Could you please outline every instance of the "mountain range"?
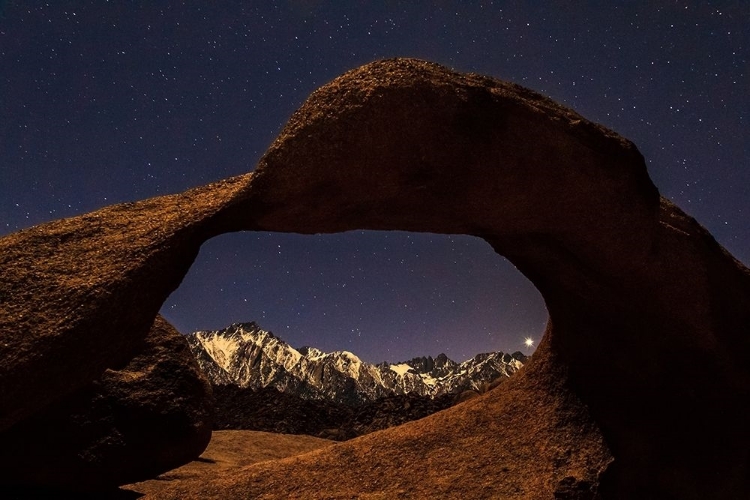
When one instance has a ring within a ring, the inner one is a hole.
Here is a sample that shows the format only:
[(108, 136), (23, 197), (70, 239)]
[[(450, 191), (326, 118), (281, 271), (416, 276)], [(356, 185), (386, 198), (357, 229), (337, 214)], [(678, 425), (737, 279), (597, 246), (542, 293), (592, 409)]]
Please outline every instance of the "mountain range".
[(432, 398), (468, 390), (481, 391), (482, 387), (496, 379), (509, 376), (520, 368), (528, 357), (520, 352), (509, 354), (499, 352), (483, 353), (461, 363), (451, 360), (444, 354), (415, 358), (405, 362), (372, 364), (363, 361), (354, 354), (347, 351), (324, 352), (314, 347), (295, 348), (253, 322), (237, 323), (219, 331), (200, 331), (187, 335), (188, 343), (201, 368), (213, 385), (233, 385), (243, 388), (256, 389), (271, 388), (303, 398), (355, 405), (367, 403), (383, 397), (408, 394)]

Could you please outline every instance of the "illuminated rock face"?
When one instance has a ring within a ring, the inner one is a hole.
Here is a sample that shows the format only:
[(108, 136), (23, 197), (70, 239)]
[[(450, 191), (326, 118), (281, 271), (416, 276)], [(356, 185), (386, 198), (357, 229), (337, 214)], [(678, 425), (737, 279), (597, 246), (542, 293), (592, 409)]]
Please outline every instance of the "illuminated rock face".
[(714, 496), (723, 490), (709, 486), (718, 478), (730, 488), (747, 488), (750, 435), (741, 409), (750, 395), (750, 277), (746, 268), (730, 257), (698, 223), (659, 195), (636, 148), (626, 140), (541, 97), (519, 87), (472, 75), (460, 75), (433, 65), (411, 61), (389, 61), (354, 70), (312, 94), (262, 160), (253, 183), (258, 189), (247, 215), (259, 228), (301, 232), (322, 232), (362, 228), (464, 233), (482, 237), (511, 261), (539, 288), (550, 312), (550, 326), (542, 347), (567, 367), (572, 391), (587, 405), (616, 459), (606, 479), (627, 499), (646, 491), (659, 497), (694, 495)]
[[(742, 409), (750, 397), (750, 272), (724, 251), (702, 227), (657, 193), (637, 148), (623, 138), (526, 89), (481, 76), (460, 74), (430, 63), (401, 59), (374, 63), (352, 71), (313, 93), (267, 152), (254, 173), (173, 196), (107, 208), (87, 215), (32, 228), (0, 239), (0, 392), (0, 424), (6, 427), (97, 377), (106, 367), (125, 362), (146, 333), (164, 299), (179, 284), (204, 239), (226, 231), (265, 230), (311, 233), (364, 229), (385, 229), (473, 235), (483, 238), (518, 267), (541, 291), (550, 314), (549, 328), (538, 350), (515, 384), (502, 384), (497, 392), (522, 391), (526, 405), (557, 402), (555, 413), (539, 412), (537, 419), (553, 419), (571, 435), (600, 433), (604, 441), (584, 440), (570, 454), (590, 458), (587, 467), (567, 470), (544, 443), (555, 435), (540, 431), (524, 440), (537, 464), (550, 464), (522, 482), (523, 491), (542, 498), (586, 488), (612, 498), (738, 498), (750, 495), (750, 435)], [(520, 433), (529, 424), (498, 407), (497, 418)], [(392, 429), (381, 436), (386, 447), (403, 445), (403, 435)], [(346, 468), (361, 475), (366, 467), (350, 457)], [(503, 469), (503, 457), (476, 474)], [(286, 476), (289, 485), (301, 478), (305, 471)], [(428, 421), (450, 428), (443, 416)], [(46, 367), (43, 359), (62, 359)], [(82, 366), (94, 352), (97, 361)], [(463, 419), (460, 408), (448, 414)], [(577, 418), (565, 420), (566, 408)]]

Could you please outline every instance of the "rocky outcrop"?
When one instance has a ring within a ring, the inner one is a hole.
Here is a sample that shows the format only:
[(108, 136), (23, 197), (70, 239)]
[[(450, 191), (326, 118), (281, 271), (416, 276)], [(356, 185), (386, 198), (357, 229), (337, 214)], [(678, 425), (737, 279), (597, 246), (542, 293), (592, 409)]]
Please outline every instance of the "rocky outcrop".
[[(177, 195), (103, 209), (98, 212), (21, 231), (0, 240), (0, 422), (4, 429), (97, 378), (106, 368), (124, 364), (148, 330), (162, 302), (179, 283), (204, 239), (234, 229), (309, 233), (369, 229), (463, 233), (483, 238), (518, 267), (539, 289), (551, 314), (547, 331), (531, 362), (515, 377), (484, 395), (430, 417), (279, 464), (259, 464), (241, 474), (173, 494), (177, 499), (225, 488), (227, 498), (251, 490), (268, 498), (380, 492), (417, 495), (424, 492), (421, 482), (434, 478), (433, 490), (473, 497), (543, 498), (597, 491), (606, 498), (750, 498), (750, 433), (743, 410), (750, 397), (750, 271), (725, 252), (697, 222), (661, 196), (648, 177), (643, 157), (629, 141), (526, 89), (485, 77), (456, 73), (435, 64), (401, 59), (374, 63), (347, 73), (310, 95), (251, 174)], [(483, 440), (499, 447), (478, 453), (472, 444)]]
[(213, 412), (213, 402), (210, 385), (198, 368), (183, 337), (161, 317), (157, 318), (139, 353), (122, 369), (105, 371), (100, 379), (53, 404), (39, 413), (13, 426), (0, 435), (0, 483), (7, 486), (88, 491), (102, 490), (117, 485), (147, 479), (193, 460), (201, 454), (210, 440)]
[(290, 434), (302, 434), (317, 436), (325, 429), (338, 428), (351, 418), (351, 407), (329, 401), (304, 399), (293, 394), (282, 392), (272, 387), (256, 389), (239, 387), (235, 385), (218, 385), (213, 387), (216, 400), (216, 415), (214, 426), (215, 430), (249, 430)]
[(64, 396), (88, 385), (109, 368), (122, 368), (138, 351), (166, 297), (178, 286), (196, 256), (201, 242), (222, 231), (222, 223), (215, 218), (218, 211), (230, 207), (247, 180), (235, 178), (176, 195), (108, 207), (82, 216), (50, 222), (0, 238), (0, 393), (0, 430), (5, 429)]
[[(427, 374), (433, 378), (441, 378), (452, 372), (458, 368), (458, 363), (448, 358), (446, 354), (442, 353), (433, 359), (431, 356), (414, 358), (404, 363), (412, 367), (417, 372)], [(511, 355), (515, 358), (517, 354), (523, 357), (522, 353), (518, 352)], [(521, 361), (525, 363), (525, 355)]]
[(216, 401), (216, 416), (214, 428), (218, 430), (250, 430), (292, 434), (305, 434), (340, 441), (346, 440), (422, 418), (452, 406), (456, 399), (455, 395), (445, 395), (435, 398), (421, 396), (412, 394), (387, 396), (355, 407), (349, 405), (323, 400), (309, 400), (268, 387), (257, 390), (230, 385), (214, 386)]
[[(307, 233), (366, 228), (458, 233), (480, 236), (516, 265), (540, 290), (550, 313), (549, 326), (538, 352), (565, 367), (569, 392), (585, 404), (614, 458), (602, 480), (602, 490), (610, 497), (730, 498), (750, 493), (750, 431), (745, 424), (742, 407), (750, 397), (750, 275), (747, 269), (725, 252), (701, 226), (658, 193), (634, 144), (527, 89), (475, 75), (460, 75), (430, 64), (408, 61), (377, 63), (352, 71), (312, 94), (265, 155), (252, 183), (257, 193), (246, 216), (259, 228)], [(538, 359), (526, 368), (541, 376)], [(542, 378), (536, 390), (547, 390)]]

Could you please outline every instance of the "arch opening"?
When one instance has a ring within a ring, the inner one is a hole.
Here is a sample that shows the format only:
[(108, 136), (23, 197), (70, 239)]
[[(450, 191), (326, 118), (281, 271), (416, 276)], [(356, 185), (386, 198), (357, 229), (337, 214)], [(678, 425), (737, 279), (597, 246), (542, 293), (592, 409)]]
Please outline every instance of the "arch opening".
[(165, 302), (160, 313), (182, 332), (222, 329), (233, 323), (254, 322), (296, 347), (310, 345), (327, 352), (347, 349), (369, 363), (390, 362), (443, 353), (460, 362), (483, 352), (495, 351), (533, 353), (535, 346), (524, 345), (525, 338), (540, 340), (548, 317), (540, 292), (506, 259), (498, 254), (484, 241), (473, 236), (393, 231), (358, 231), (331, 234), (307, 235), (279, 233), (248, 232), (220, 236), (207, 241), (179, 288)]

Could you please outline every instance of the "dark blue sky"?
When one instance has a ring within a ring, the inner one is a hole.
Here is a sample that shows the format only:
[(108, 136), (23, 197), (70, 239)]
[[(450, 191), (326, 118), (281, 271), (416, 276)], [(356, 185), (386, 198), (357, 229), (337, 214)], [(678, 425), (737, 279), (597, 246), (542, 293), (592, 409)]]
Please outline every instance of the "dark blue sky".
[[(395, 2), (327, 2), (317, 1), (217, 2), (133, 2), (100, 0), (74, 2), (0, 1), (0, 235), (52, 219), (84, 213), (109, 204), (175, 192), (251, 170), (284, 123), (311, 91), (345, 71), (378, 58), (398, 56), (418, 57), (520, 83), (545, 94), (633, 140), (647, 159), (650, 173), (661, 192), (699, 220), (731, 252), (747, 265), (750, 255), (750, 1), (699, 2)], [(480, 241), (472, 238), (402, 233), (355, 232), (341, 235), (307, 236), (251, 233), (227, 235), (208, 242), (180, 289), (167, 300), (162, 313), (183, 332), (254, 320), (296, 346), (311, 344), (326, 350), (347, 349), (372, 362), (445, 352), (457, 361), (488, 350), (519, 351), (525, 336), (540, 337), (547, 315), (538, 293), (517, 271)]]

